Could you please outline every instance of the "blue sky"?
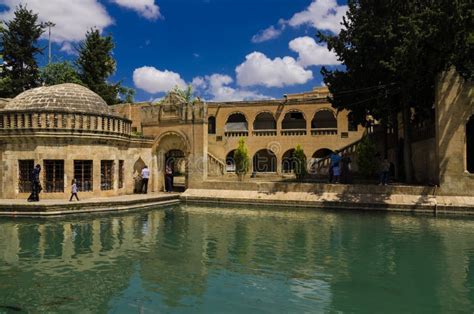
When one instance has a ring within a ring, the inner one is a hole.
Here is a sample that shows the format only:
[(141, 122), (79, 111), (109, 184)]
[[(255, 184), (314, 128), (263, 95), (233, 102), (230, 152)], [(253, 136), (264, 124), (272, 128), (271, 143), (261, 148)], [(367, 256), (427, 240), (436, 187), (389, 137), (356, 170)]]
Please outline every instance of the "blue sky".
[[(84, 36), (85, 31), (91, 27), (97, 27), (105, 34), (112, 34), (116, 44), (114, 55), (117, 61), (117, 70), (111, 81), (122, 80), (124, 85), (137, 89), (136, 101), (146, 101), (162, 97), (165, 91), (176, 85), (182, 86), (192, 83), (197, 94), (208, 100), (231, 100), (269, 98), (280, 98), (285, 93), (303, 92), (321, 84), (320, 69), (322, 65), (338, 66), (338, 59), (323, 46), (314, 41), (317, 29), (336, 34), (340, 28), (339, 22), (347, 9), (343, 1), (329, 0), (28, 0), (28, 7), (38, 13), (41, 20), (49, 20), (58, 24), (53, 29), (53, 55), (55, 60), (71, 60), (75, 58), (73, 48)], [(7, 19), (20, 0), (0, 0), (0, 18)], [(40, 58), (40, 63), (46, 63), (47, 50), (45, 56)], [(41, 41), (42, 45), (47, 46), (46, 40)]]

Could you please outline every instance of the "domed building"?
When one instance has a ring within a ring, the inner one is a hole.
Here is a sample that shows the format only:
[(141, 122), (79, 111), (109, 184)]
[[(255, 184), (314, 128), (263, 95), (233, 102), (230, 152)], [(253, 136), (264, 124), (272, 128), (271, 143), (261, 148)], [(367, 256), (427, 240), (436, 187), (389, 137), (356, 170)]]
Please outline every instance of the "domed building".
[(0, 175), (2, 179), (0, 187), (0, 198), (27, 198), (31, 189), (30, 178), (34, 165), (39, 164), (42, 168), (41, 175), (43, 191), (41, 198), (67, 198), (70, 193), (71, 180), (75, 177), (81, 198), (117, 195), (133, 193), (134, 185), (134, 178), (145, 164), (151, 163), (151, 149), (153, 140), (131, 136), (131, 121), (113, 113), (101, 97), (85, 87), (75, 84), (60, 84), (60, 85), (40, 87), (25, 91), (14, 98), (0, 100), (0, 156), (1, 160)]

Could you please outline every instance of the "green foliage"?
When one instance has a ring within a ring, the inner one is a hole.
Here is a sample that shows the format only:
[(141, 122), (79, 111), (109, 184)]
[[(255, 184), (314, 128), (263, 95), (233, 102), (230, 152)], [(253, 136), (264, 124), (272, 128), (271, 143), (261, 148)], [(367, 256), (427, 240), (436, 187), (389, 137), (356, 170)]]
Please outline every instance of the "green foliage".
[(92, 29), (86, 33), (86, 37), (84, 41), (79, 44), (79, 55), (76, 63), (79, 73), (79, 77), (84, 84), (90, 89), (99, 95), (110, 105), (121, 102), (118, 95), (125, 92), (125, 96), (130, 99), (134, 95), (129, 93), (129, 89), (124, 89), (120, 83), (110, 84), (106, 80), (116, 71), (116, 62), (112, 55), (112, 51), (115, 45), (111, 36), (101, 36), (98, 29)]
[(65, 61), (63, 62), (51, 63), (42, 68), (40, 74), (41, 79), (47, 86), (68, 83), (83, 84), (74, 68), (71, 63)]
[(234, 155), (234, 163), (235, 161), (236, 172), (238, 176), (242, 176), (246, 174), (248, 172), (249, 168), (249, 160), (248, 149), (245, 143), (245, 139), (244, 138), (240, 138), (238, 148), (235, 150)]
[(182, 89), (177, 86), (172, 90), (175, 92), (186, 100), (186, 102), (190, 103), (194, 101), (195, 99), (194, 95), (193, 94), (193, 89), (191, 84), (190, 84), (185, 88), (187, 89)]
[(295, 166), (294, 170), (296, 177), (298, 180), (302, 180), (307, 174), (307, 166), (306, 157), (304, 151), (300, 145), (297, 145), (294, 152), (293, 156), (293, 161)]
[(0, 27), (0, 54), (3, 58), (3, 62), (0, 73), (0, 97), (13, 97), (26, 90), (38, 86), (40, 82), (39, 77), (39, 69), (35, 57), (42, 53), (42, 49), (37, 45), (37, 41), (44, 31), (44, 27), (37, 21), (39, 16), (20, 4), (15, 10), (13, 19), (5, 23), (5, 27)]
[(372, 140), (367, 137), (365, 137), (360, 143), (357, 147), (356, 153), (357, 155), (357, 160), (358, 168), (360, 173), (368, 178), (373, 177), (377, 173), (378, 167), (378, 161), (376, 157), (376, 147)]

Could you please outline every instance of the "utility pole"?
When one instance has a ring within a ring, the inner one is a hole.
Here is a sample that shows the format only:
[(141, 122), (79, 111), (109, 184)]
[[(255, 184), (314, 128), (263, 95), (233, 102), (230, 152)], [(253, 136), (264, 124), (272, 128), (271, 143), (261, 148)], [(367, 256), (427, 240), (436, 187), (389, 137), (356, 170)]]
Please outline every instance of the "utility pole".
[(51, 28), (57, 25), (50, 21), (49, 21), (45, 23), (44, 22), (44, 26), (48, 27), (48, 42), (49, 40), (48, 49), (48, 64), (52, 63), (51, 62)]

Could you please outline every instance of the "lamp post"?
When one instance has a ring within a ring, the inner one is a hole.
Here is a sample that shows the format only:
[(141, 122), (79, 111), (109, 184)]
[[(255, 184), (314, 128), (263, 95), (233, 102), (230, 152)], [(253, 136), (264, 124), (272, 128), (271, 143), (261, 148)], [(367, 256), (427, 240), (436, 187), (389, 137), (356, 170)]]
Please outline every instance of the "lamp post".
[(44, 22), (44, 26), (48, 27), (48, 42), (49, 40), (48, 49), (48, 64), (52, 63), (51, 62), (51, 27), (53, 27), (57, 25), (50, 21), (49, 21), (45, 23)]

